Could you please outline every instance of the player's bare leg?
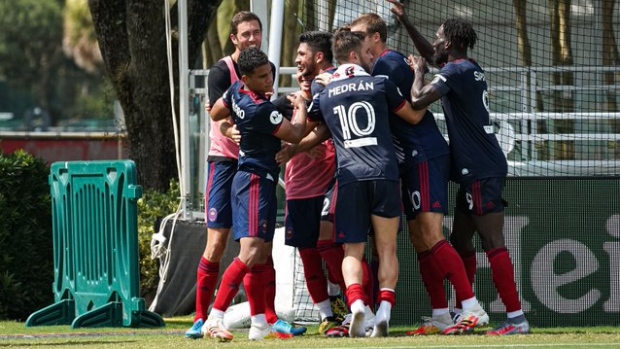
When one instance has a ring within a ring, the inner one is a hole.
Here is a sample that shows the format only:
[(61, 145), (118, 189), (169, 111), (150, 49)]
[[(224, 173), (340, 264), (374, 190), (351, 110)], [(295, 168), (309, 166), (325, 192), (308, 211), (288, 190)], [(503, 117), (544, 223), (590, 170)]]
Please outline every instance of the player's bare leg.
[(378, 276), (380, 289), (378, 299), (380, 304), (375, 319), (375, 325), (371, 336), (376, 337), (384, 337), (389, 335), (389, 322), (392, 308), (395, 302), (395, 294), (394, 292), (398, 278), (399, 266), (396, 251), (396, 239), (400, 217), (389, 218), (372, 215), (371, 219), (374, 231), (374, 240), (379, 258)]

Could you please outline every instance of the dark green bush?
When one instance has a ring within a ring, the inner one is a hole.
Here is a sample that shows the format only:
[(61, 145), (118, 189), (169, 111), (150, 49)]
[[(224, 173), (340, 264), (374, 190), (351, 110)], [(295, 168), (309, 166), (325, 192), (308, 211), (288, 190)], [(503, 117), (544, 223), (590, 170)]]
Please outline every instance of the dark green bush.
[(138, 228), (140, 260), (140, 271), (141, 275), (140, 288), (140, 293), (149, 303), (156, 291), (159, 280), (157, 260), (151, 259), (151, 251), (150, 247), (152, 236), (160, 226), (156, 226), (161, 219), (170, 214), (176, 212), (179, 204), (180, 190), (178, 181), (172, 180), (167, 194), (151, 190), (144, 192), (142, 198), (138, 200)]
[(52, 284), (53, 280), (53, 249), (51, 215), (50, 192), (48, 181), (49, 168), (43, 161), (23, 151), (18, 151), (10, 155), (0, 154), (0, 319), (24, 320), (33, 312), (53, 302)]

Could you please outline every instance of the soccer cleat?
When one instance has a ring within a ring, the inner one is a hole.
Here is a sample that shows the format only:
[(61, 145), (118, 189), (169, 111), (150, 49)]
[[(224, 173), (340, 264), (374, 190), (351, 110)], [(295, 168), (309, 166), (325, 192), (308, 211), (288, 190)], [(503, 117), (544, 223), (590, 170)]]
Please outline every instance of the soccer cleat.
[(423, 323), (420, 327), (415, 330), (409, 331), (406, 334), (409, 336), (432, 335), (438, 334), (442, 334), (445, 329), (455, 324), (454, 323), (449, 312), (448, 313), (434, 317), (428, 317), (424, 316), (422, 317)]
[(473, 333), (474, 328), (483, 326), (489, 324), (489, 316), (479, 304), (478, 304), (471, 309), (465, 310), (460, 314), (455, 324), (446, 328), (443, 332), (444, 334), (449, 335), (468, 334)]
[(366, 335), (365, 312), (361, 312), (353, 313), (352, 318), (350, 323), (349, 334), (350, 337), (365, 337)]
[(337, 298), (333, 300), (330, 300), (330, 304), (332, 312), (337, 321), (342, 322), (346, 316), (348, 312), (347, 306), (341, 298)]
[(255, 324), (257, 323), (252, 323), (249, 331), (248, 338), (253, 341), (256, 340), (262, 340), (268, 336), (271, 332), (271, 328), (267, 323)]
[(233, 340), (233, 335), (227, 330), (223, 324), (223, 320), (220, 318), (214, 318), (210, 317), (204, 324), (202, 329), (203, 333), (211, 338), (217, 339), (222, 342), (227, 342)]
[(326, 335), (327, 331), (335, 327), (339, 326), (339, 322), (329, 318), (325, 318), (320, 324), (318, 329), (318, 333), (322, 335)]
[(307, 330), (307, 328), (303, 326), (295, 327), (283, 320), (279, 319), (271, 326), (272, 331), (280, 334), (287, 335), (298, 336), (304, 334)]
[(496, 328), (487, 332), (486, 335), (493, 336), (500, 336), (520, 334), (526, 334), (530, 333), (530, 329), (529, 324), (527, 320), (517, 323), (508, 322), (510, 321), (509, 319)]
[(389, 326), (388, 321), (384, 320), (382, 320), (377, 323), (374, 326), (371, 334), (370, 337), (387, 337), (389, 334)]
[(342, 326), (337, 326), (330, 329), (325, 332), (325, 335), (330, 338), (334, 338), (347, 337), (349, 336), (349, 330), (347, 326), (341, 325)]
[(192, 327), (185, 332), (185, 336), (188, 338), (194, 339), (198, 339), (203, 337), (202, 327), (204, 323), (203, 319), (198, 319), (193, 323)]

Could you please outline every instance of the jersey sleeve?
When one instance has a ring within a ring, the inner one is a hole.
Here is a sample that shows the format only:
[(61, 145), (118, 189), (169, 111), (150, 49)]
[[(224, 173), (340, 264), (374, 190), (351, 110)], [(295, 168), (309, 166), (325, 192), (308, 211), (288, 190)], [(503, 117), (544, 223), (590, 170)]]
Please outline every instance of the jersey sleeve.
[(210, 69), (207, 82), (209, 102), (214, 103), (219, 99), (230, 86), (230, 73), (227, 68), (227, 66), (225, 70), (217, 63)]
[(273, 135), (278, 131), (281, 126), (284, 119), (282, 113), (278, 111), (276, 107), (270, 102), (264, 102), (257, 106), (255, 122), (254, 126), (255, 130), (259, 132)]
[(232, 105), (232, 91), (235, 87), (236, 89), (237, 84), (234, 84), (228, 88), (222, 95), (221, 97), (223, 102), (227, 108), (231, 109)]
[(311, 121), (318, 122), (324, 122), (324, 119), (320, 109), (320, 93), (315, 93), (317, 94), (313, 94), (313, 98), (308, 107), (308, 116), (307, 116)]
[(385, 92), (387, 97), (388, 107), (390, 111), (397, 111), (401, 109), (405, 104), (406, 100), (397, 86), (388, 79), (384, 79)]
[(274, 100), (272, 102), (276, 109), (282, 113), (284, 117), (288, 119), (290, 121), (292, 118), (294, 108), (289, 100), (288, 100), (286, 95), (282, 95)]
[(443, 96), (447, 94), (450, 90), (449, 81), (453, 78), (453, 74), (452, 70), (448, 69), (444, 66), (439, 73), (435, 75), (431, 83), (440, 93)]

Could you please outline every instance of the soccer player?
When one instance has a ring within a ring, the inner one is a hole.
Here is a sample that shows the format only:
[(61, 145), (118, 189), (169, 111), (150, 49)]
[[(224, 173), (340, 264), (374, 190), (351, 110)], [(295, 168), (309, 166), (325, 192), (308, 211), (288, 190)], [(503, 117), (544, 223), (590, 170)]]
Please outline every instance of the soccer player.
[[(476, 62), (468, 58), (467, 48), (473, 48), (477, 40), (477, 35), (470, 23), (460, 19), (448, 19), (439, 28), (432, 46), (412, 25), (399, 3), (389, 0), (395, 6), (392, 10), (407, 29), (417, 49), (425, 56), (432, 52), (431, 62), (441, 68), (430, 84), (424, 85), (423, 77), (426, 67), (426, 60), (421, 57), (411, 57), (415, 75), (412, 105), (416, 108), (424, 108), (435, 101), (441, 99), (449, 134), (454, 180), (460, 185), (450, 241), (463, 259), (469, 278), (473, 284), (476, 269), (475, 248), (472, 243), (474, 233), (478, 233), (490, 264), (494, 284), (506, 308), (507, 320), (496, 328), (486, 333), (490, 335), (504, 335), (529, 333), (529, 325), (523, 312), (514, 280), (514, 270), (505, 244), (503, 232), (505, 203), (501, 197), (507, 173), (507, 162), (495, 136), (489, 114), (489, 101), (484, 71)], [(465, 315), (455, 326), (466, 331), (470, 326)]]
[[(443, 281), (446, 277), (463, 298), (463, 313), (472, 316), (480, 326), (489, 322), (489, 317), (479, 304), (473, 292), (462, 261), (458, 254), (443, 235), (443, 218), (448, 208), (447, 188), (449, 177), (450, 158), (448, 145), (437, 127), (433, 114), (428, 110), (419, 123), (413, 125), (394, 115), (390, 117), (390, 124), (398, 157), (400, 162), (402, 195), (411, 240), (418, 257), (420, 272), (424, 284), (431, 301), (432, 313), (431, 318), (426, 318), (422, 326), (409, 334), (420, 335), (441, 333), (453, 325), (444, 290)], [(402, 91), (409, 92), (413, 84), (414, 77), (405, 56), (398, 52), (389, 50), (386, 44), (387, 34), (387, 26), (381, 17), (373, 13), (367, 13), (360, 16), (350, 24), (350, 30), (364, 33), (365, 39), (369, 44), (375, 60), (372, 71), (372, 76), (383, 76), (389, 79)]]
[[(209, 136), (211, 141), (207, 162), (207, 186), (205, 192), (205, 210), (207, 226), (207, 242), (197, 270), (196, 295), (196, 310), (192, 327), (186, 331), (186, 336), (190, 338), (200, 338), (204, 335), (202, 328), (218, 279), (220, 268), (220, 261), (225, 250), (232, 222), (232, 212), (230, 204), (230, 192), (233, 178), (238, 165), (237, 161), (239, 150), (238, 144), (221, 134), (219, 124), (211, 120)], [(237, 61), (241, 52), (251, 47), (260, 47), (262, 39), (262, 25), (258, 16), (252, 12), (242, 11), (234, 15), (231, 21), (231, 30), (230, 39), (235, 47), (234, 53), (217, 62), (210, 70), (207, 83), (209, 96), (209, 101), (216, 102), (232, 84), (241, 79)], [(267, 294), (268, 308), (267, 313), (268, 319), (273, 326), (275, 330), (288, 334), (300, 334), (305, 329), (293, 327), (284, 321), (278, 319), (274, 309), (273, 300), (275, 296), (275, 272), (271, 258), (271, 262), (269, 268)], [(271, 69), (275, 71), (273, 64)]]
[(346, 287), (346, 297), (353, 315), (349, 333), (351, 337), (365, 337), (365, 309), (367, 302), (365, 293), (362, 287), (362, 261), (368, 232), (372, 224), (375, 233), (375, 240), (380, 262), (378, 276), (381, 289), (378, 298), (381, 303), (376, 315), (372, 336), (387, 336), (391, 310), (395, 302), (395, 288), (398, 277), (398, 262), (396, 254), (396, 238), (401, 210), (398, 177), (398, 166), (389, 127), (388, 114), (390, 110), (414, 123), (422, 118), (424, 111), (414, 111), (406, 100), (388, 79), (369, 76), (373, 58), (363, 34), (340, 29), (335, 35), (332, 49), (337, 62), (341, 64), (334, 74), (332, 80), (312, 103), (318, 103), (323, 120), (331, 132), (336, 150), (338, 190), (335, 217), (336, 238), (345, 244), (345, 255), (342, 266)]
[(224, 341), (232, 340), (232, 334), (225, 329), (222, 322), (225, 311), (236, 294), (240, 284), (243, 281), (250, 305), (252, 323), (249, 334), (249, 340), (261, 340), (270, 333), (271, 329), (265, 316), (265, 288), (267, 268), (266, 262), (274, 232), (277, 208), (276, 191), (277, 181), (280, 169), (275, 159), (275, 154), (281, 149), (281, 140), (293, 143), (299, 142), (305, 134), (307, 112), (303, 98), (299, 95), (290, 99), (295, 106), (296, 117), (289, 123), (265, 95), (272, 91), (273, 74), (271, 65), (266, 55), (259, 49), (253, 47), (243, 51), (239, 56), (238, 63), (242, 79), (234, 83), (214, 105), (210, 117), (215, 121), (223, 120), (231, 116), (240, 134), (239, 165), (233, 179), (230, 198), (232, 207), (234, 237), (240, 244), (240, 252), (224, 273), (218, 293), (208, 318), (204, 326), (209, 336)]
[[(324, 197), (334, 183), (335, 163), (335, 154), (332, 141), (328, 140), (305, 151), (299, 151), (296, 145), (285, 145), (283, 150), (277, 155), (277, 159), (283, 160), (291, 159), (286, 163), (285, 177), (286, 205), (285, 232), (285, 245), (297, 247), (302, 261), (308, 291), (321, 316), (321, 321), (318, 332), (323, 335), (328, 330), (340, 324), (346, 314), (346, 307), (339, 297), (330, 302), (327, 281), (324, 275), (321, 258), (325, 261), (330, 277), (344, 288), (341, 266), (344, 255), (342, 245), (334, 242), (333, 235), (333, 225), (329, 218), (328, 210), (331, 197)], [(296, 60), (298, 70), (297, 75), (302, 94), (309, 104), (311, 100), (310, 84), (316, 75), (334, 69), (332, 64), (333, 56), (331, 50), (332, 33), (317, 31), (309, 31), (300, 34)], [(316, 126), (318, 122), (309, 122), (307, 128), (307, 132)], [(340, 320), (334, 316), (333, 307), (340, 310)], [(289, 112), (285, 105), (282, 111)]]

